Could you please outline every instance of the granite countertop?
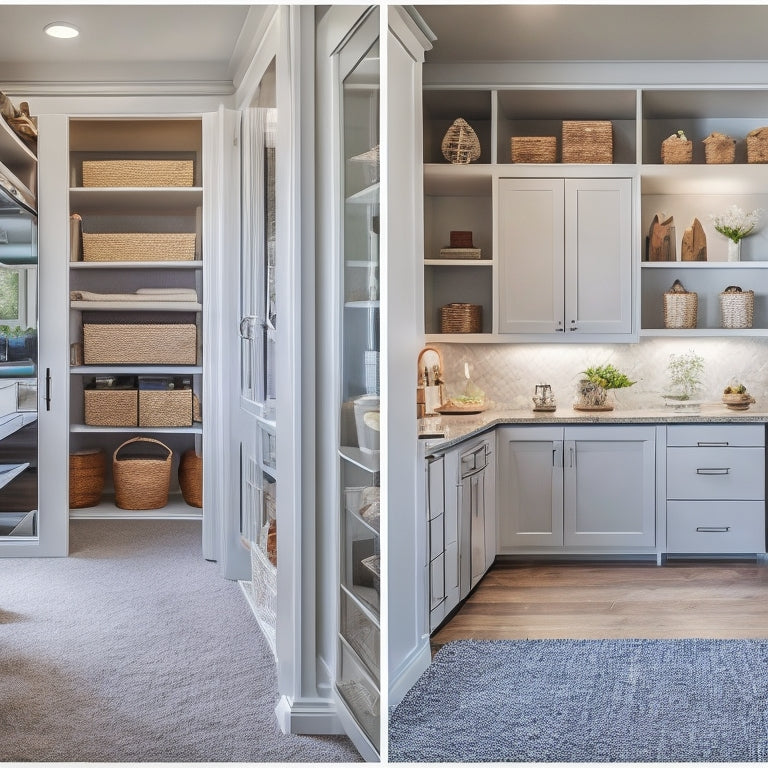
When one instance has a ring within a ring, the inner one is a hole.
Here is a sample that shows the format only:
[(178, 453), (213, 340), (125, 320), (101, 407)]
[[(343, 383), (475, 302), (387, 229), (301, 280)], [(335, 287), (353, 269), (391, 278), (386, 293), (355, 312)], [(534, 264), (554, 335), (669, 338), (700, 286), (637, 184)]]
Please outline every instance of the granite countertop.
[(606, 425), (637, 424), (736, 423), (768, 423), (768, 411), (760, 409), (749, 409), (745, 411), (732, 410), (721, 404), (703, 404), (698, 410), (687, 412), (676, 411), (671, 408), (655, 408), (632, 410), (615, 409), (611, 411), (587, 412), (574, 410), (569, 407), (559, 407), (555, 412), (534, 412), (530, 410), (489, 410), (475, 415), (443, 415), (435, 419), (441, 423), (444, 433), (444, 437), (428, 438), (429, 450), (448, 448), (467, 438), (477, 435), (498, 425), (512, 424), (530, 425), (593, 424)]

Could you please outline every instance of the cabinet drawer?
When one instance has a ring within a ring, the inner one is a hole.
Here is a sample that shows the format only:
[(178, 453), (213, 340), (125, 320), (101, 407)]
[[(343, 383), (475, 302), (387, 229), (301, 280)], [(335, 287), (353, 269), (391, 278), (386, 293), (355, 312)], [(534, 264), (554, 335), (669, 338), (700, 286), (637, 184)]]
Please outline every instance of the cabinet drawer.
[(673, 501), (667, 503), (667, 551), (673, 553), (724, 553), (765, 553), (765, 507), (763, 502), (752, 501), (719, 502), (707, 501)]
[(429, 521), (430, 551), (430, 561), (438, 555), (443, 553), (444, 549), (444, 517), (441, 515)]
[(715, 424), (680, 425), (671, 425), (667, 427), (667, 446), (699, 446), (703, 447), (715, 445), (726, 446), (765, 446), (765, 426), (761, 424), (727, 424), (717, 423)]
[(713, 500), (724, 499), (743, 500), (763, 500), (765, 492), (764, 470), (765, 464), (765, 453), (763, 448), (667, 448), (667, 499), (690, 499)]

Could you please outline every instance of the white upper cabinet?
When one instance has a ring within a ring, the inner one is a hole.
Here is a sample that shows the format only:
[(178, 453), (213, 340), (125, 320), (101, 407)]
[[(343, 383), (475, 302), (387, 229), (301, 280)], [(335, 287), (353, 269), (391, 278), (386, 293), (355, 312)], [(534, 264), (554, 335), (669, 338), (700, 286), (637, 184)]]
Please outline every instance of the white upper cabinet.
[(632, 333), (631, 178), (591, 179), (503, 179), (499, 180), (498, 241), (499, 245), (498, 296), (500, 334), (549, 334), (554, 340), (583, 339), (584, 335), (628, 334)]

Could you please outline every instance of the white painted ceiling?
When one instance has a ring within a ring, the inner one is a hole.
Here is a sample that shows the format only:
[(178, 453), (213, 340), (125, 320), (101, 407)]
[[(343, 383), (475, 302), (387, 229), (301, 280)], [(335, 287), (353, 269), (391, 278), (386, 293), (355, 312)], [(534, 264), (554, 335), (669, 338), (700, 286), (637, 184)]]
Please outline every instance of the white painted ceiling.
[[(0, 83), (18, 82), (141, 81), (232, 81), (234, 71), (233, 56), (251, 6), (243, 4), (159, 5), (39, 5), (8, 3), (0, 0)], [(69, 40), (54, 40), (43, 33), (43, 27), (51, 21), (69, 21), (80, 29), (80, 37)]]
[(560, 5), (538, 4), (474, 5), (415, 5), (417, 9), (437, 37), (433, 50), (427, 53), (427, 62), (542, 61), (605, 61), (624, 60), (697, 61), (712, 60), (733, 61), (768, 60), (768, 5), (627, 5)]

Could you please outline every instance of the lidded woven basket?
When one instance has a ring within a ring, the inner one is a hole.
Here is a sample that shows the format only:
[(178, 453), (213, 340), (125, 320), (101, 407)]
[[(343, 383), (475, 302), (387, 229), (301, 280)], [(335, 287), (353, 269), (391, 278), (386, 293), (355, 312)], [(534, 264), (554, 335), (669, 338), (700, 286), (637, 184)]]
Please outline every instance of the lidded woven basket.
[(721, 309), (722, 327), (730, 329), (751, 328), (753, 323), (754, 307), (754, 290), (743, 291), (739, 286), (730, 286), (719, 294)]
[(479, 159), (481, 152), (480, 142), (474, 130), (463, 118), (457, 118), (447, 131), (442, 141), (441, 147), (444, 157), (453, 164), (467, 164)]
[(679, 280), (675, 280), (670, 290), (664, 293), (664, 322), (665, 328), (695, 328), (697, 323), (698, 295), (694, 292), (687, 292)]
[(707, 164), (729, 164), (734, 162), (735, 156), (735, 140), (725, 134), (713, 132), (703, 141), (705, 148), (705, 159)]

